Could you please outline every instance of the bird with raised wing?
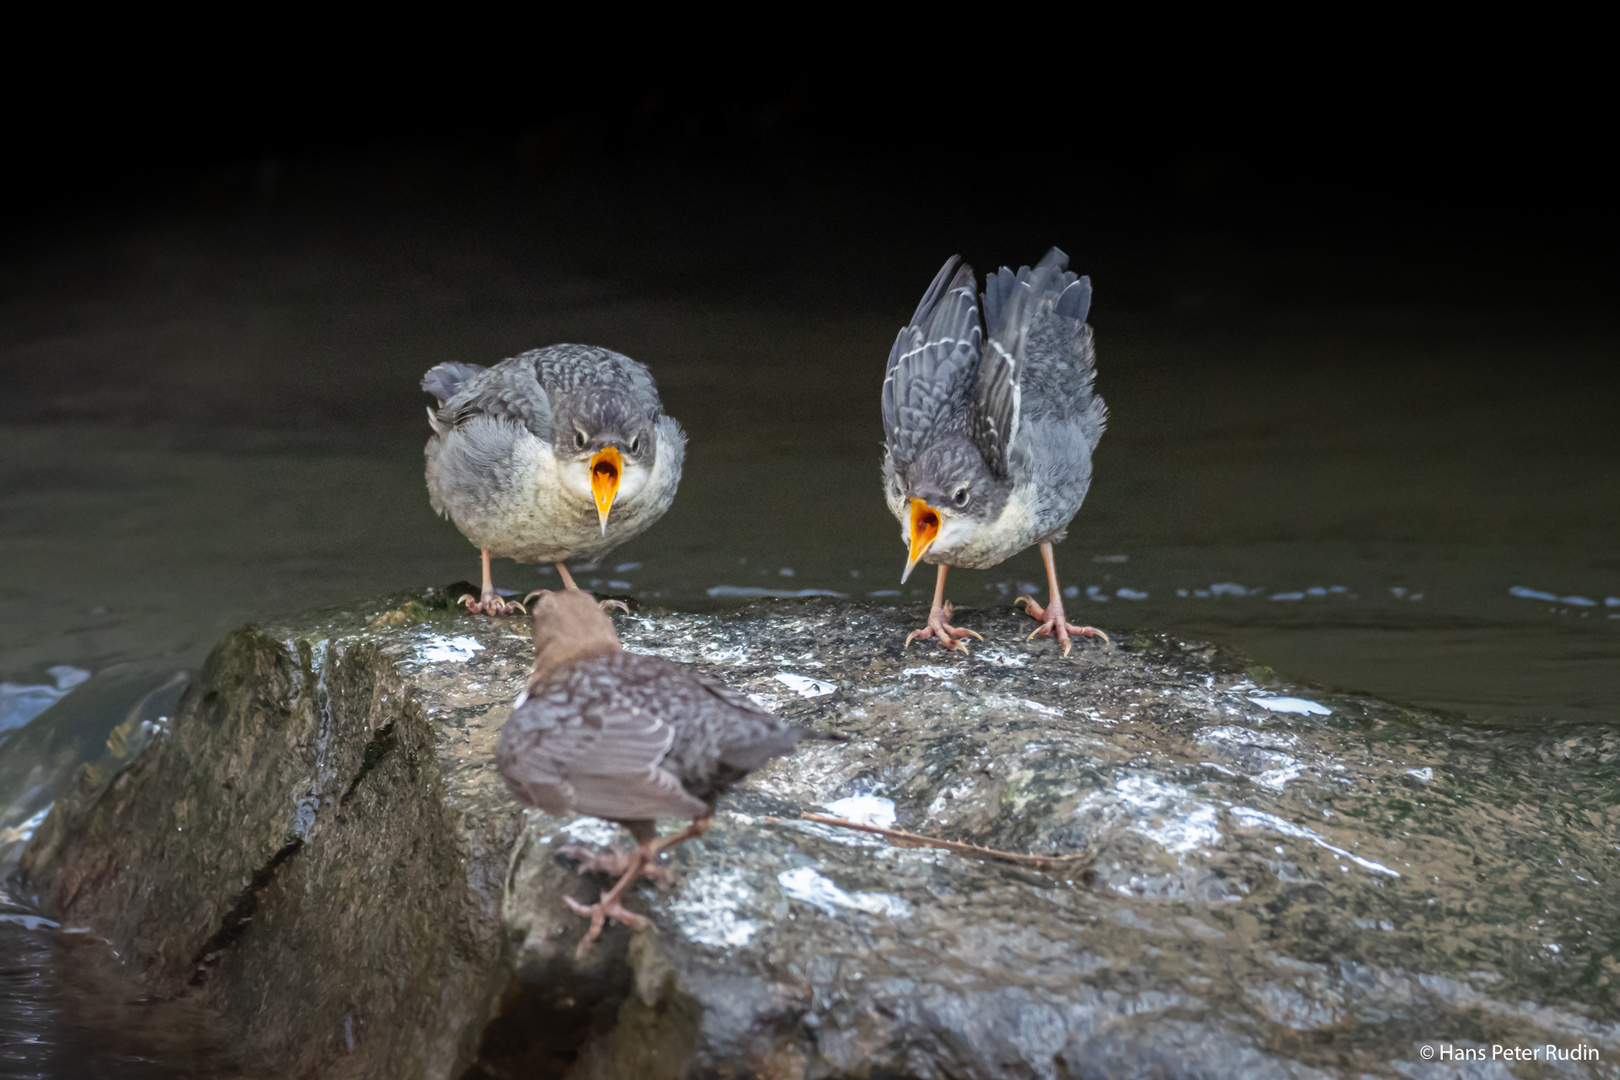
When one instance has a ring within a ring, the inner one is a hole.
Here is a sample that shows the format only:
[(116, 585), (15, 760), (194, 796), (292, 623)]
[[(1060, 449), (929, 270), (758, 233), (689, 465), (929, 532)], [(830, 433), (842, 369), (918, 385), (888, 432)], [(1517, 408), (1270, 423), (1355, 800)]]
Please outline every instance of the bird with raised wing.
[(1087, 495), (1092, 473), (1092, 456), (1105, 427), (1106, 405), (1094, 391), (1094, 349), (1089, 325), (1090, 281), (1067, 270), (1068, 257), (1055, 247), (1035, 267), (992, 274), (977, 298), (974, 270), (954, 256), (939, 271), (891, 351), (882, 390), (885, 449), (882, 471), (885, 496), (909, 552), (902, 583), (920, 560), (939, 566), (928, 623), (905, 640), (935, 638), (944, 648), (967, 650), (961, 638), (982, 636), (951, 624), (951, 604), (943, 598), (948, 567), (989, 568), (1038, 543), (1048, 575), (1049, 603), (1043, 607), (1031, 597), (1018, 597), (1039, 624), (1031, 635), (1057, 636), (1068, 656), (1071, 635), (1107, 638), (1100, 630), (1067, 622), (1052, 552)]
[(455, 362), (439, 364), (424, 375), (421, 386), (439, 401), (427, 409), (433, 433), (426, 444), (426, 480), (434, 510), (450, 519), (482, 553), (482, 588), (479, 598), (462, 597), (472, 612), (512, 616), (524, 610), (523, 604), (503, 599), (492, 585), (491, 555), (527, 562), (554, 562), (566, 588), (576, 587), (564, 561), (576, 558), (595, 560), (646, 529), (667, 511), (675, 496), (684, 457), (685, 437), (676, 421), (665, 414), (652, 377), (644, 365), (604, 348), (565, 344), (529, 351), (488, 368)]
[[(659, 877), (656, 860), (663, 850), (707, 832), (718, 800), (732, 786), (772, 758), (791, 753), (802, 739), (838, 739), (800, 728), (764, 710), (750, 699), (673, 661), (623, 650), (607, 615), (584, 592), (540, 592), (534, 610), (535, 663), (525, 691), (500, 733), (496, 749), (497, 768), (518, 800), (554, 815), (582, 814), (623, 824), (638, 845), (632, 852), (566, 847), (562, 852), (580, 860), (580, 871), (618, 874), (618, 881), (591, 906), (567, 898), (570, 908), (592, 922), (578, 948), (583, 955), (609, 918), (632, 927), (646, 926), (648, 919), (623, 907), (622, 894), (639, 876)], [(690, 827), (659, 840), (655, 822), (660, 817), (691, 818)]]

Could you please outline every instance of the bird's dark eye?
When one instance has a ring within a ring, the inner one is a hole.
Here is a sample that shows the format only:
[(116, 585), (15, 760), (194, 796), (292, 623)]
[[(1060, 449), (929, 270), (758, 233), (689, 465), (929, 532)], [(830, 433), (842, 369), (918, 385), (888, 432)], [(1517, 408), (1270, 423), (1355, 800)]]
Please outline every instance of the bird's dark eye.
[(586, 437), (584, 433), (576, 429), (574, 440), (576, 448), (583, 448), (586, 443)]
[(960, 507), (967, 505), (970, 495), (968, 487), (964, 486), (957, 488), (952, 497), (955, 504)]
[(629, 452), (633, 455), (639, 452), (639, 436), (631, 439), (628, 446)]

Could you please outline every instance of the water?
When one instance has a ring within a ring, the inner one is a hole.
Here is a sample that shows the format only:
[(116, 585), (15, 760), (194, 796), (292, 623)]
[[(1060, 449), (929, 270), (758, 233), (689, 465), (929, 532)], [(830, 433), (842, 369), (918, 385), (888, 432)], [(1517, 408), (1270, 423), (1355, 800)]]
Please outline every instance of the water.
[[(932, 586), (925, 573), (901, 589), (898, 529), (879, 498), (877, 393), (888, 342), (906, 309), (834, 311), (728, 306), (721, 299), (629, 294), (626, 287), (570, 281), (545, 263), (466, 270), (485, 292), (457, 286), (450, 266), (420, 264), (435, 251), (369, 250), (362, 237), (267, 255), (248, 240), (195, 226), (117, 236), (57, 267), (30, 266), (7, 303), (4, 365), (24, 372), (0, 441), (0, 678), (43, 684), (48, 666), (194, 666), (223, 631), (261, 614), (477, 575), (476, 552), (429, 509), (421, 480), (422, 370), (441, 359), (489, 360), (552, 339), (606, 342), (650, 363), (692, 442), (680, 498), (662, 523), (583, 576), (597, 588), (683, 606), (763, 591), (831, 591), (921, 605)], [(1100, 385), (1112, 409), (1091, 495), (1058, 554), (1062, 580), (1079, 591), (1071, 609), (1101, 626), (1172, 628), (1234, 644), (1294, 676), (1481, 716), (1611, 718), (1620, 677), (1620, 573), (1612, 538), (1620, 533), (1620, 382), (1596, 363), (1614, 350), (1614, 327), (1593, 317), (1412, 310), (1261, 311), (1223, 322), (1172, 313), (1113, 312), (1099, 299)], [(1032, 551), (991, 572), (954, 572), (949, 593), (959, 604), (1000, 603), (1044, 578)], [(549, 570), (497, 562), (497, 584), (522, 591), (549, 580)], [(1516, 589), (1592, 602), (1527, 600)]]
[(42, 918), (0, 889), (0, 1077), (116, 1077), (120, 1080), (231, 1080), (249, 1075), (232, 1064), (221, 1046), (207, 1037), (208, 1022), (182, 1002), (135, 997), (105, 942)]
[[(891, 339), (947, 248), (909, 232), (846, 221), (832, 239), (749, 235), (763, 208), (744, 204), (723, 229), (713, 204), (694, 203), (696, 223), (642, 231), (651, 208), (613, 228), (596, 215), (507, 229), (499, 209), (405, 215), (334, 183), (284, 205), (167, 210), (16, 242), (0, 268), (0, 679), (40, 699), (65, 668), (94, 674), (33, 726), (0, 731), (0, 773), (28, 736), (51, 767), (2, 791), (10, 830), (26, 825), (58, 782), (137, 713), (154, 712), (223, 632), (260, 616), (477, 576), (477, 551), (430, 511), (422, 480), (422, 371), (442, 360), (486, 362), (553, 340), (605, 343), (649, 364), (691, 443), (676, 506), (654, 529), (577, 576), (590, 587), (672, 606), (716, 608), (757, 594), (844, 594), (925, 610), (931, 577), (899, 584), (905, 554), (878, 490), (878, 388)], [(970, 258), (1031, 260), (1052, 240), (1068, 243), (1097, 283), (1098, 386), (1112, 409), (1091, 495), (1057, 554), (1073, 617), (1112, 631), (1146, 627), (1232, 644), (1287, 675), (1512, 726), (1620, 722), (1620, 378), (1613, 316), (1577, 307), (1388, 302), (1355, 294), (1265, 302), (1192, 289), (1153, 305), (1085, 259), (1083, 242), (1023, 235)], [(80, 966), (85, 947), (50, 927), (5, 920), (12, 1001), (34, 1001)], [(952, 572), (947, 593), (960, 605), (1003, 605), (1044, 578), (1032, 551), (990, 572)], [(519, 591), (552, 581), (549, 569), (496, 562), (496, 584)], [(71, 1023), (43, 1039), (72, 1044)]]

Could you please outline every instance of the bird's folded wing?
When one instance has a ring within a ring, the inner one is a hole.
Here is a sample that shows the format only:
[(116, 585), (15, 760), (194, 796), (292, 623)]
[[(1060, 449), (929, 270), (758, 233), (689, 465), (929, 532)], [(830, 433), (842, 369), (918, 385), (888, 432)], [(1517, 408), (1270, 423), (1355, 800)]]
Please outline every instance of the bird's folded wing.
[(520, 423), (539, 439), (550, 440), (551, 410), (547, 394), (538, 381), (534, 362), (526, 357), (519, 357), (479, 372), (459, 384), (454, 395), (443, 403), (435, 416), (441, 424), (454, 427), (479, 415)]
[(928, 433), (940, 423), (969, 386), (980, 357), (981, 327), (975, 293), (976, 280), (971, 267), (953, 255), (936, 275), (907, 327), (901, 330), (891, 351), (882, 392), (882, 413), (888, 450), (899, 462), (909, 462), (926, 442)]
[(630, 820), (651, 819), (663, 816), (700, 816), (708, 812), (708, 805), (685, 790), (675, 776), (660, 766), (637, 773), (581, 773), (571, 778), (573, 808), (578, 812), (611, 820)]
[[(616, 701), (580, 708), (565, 695), (532, 696), (516, 710), (503, 728), (496, 750), (497, 767), (515, 793), (550, 812), (561, 813), (552, 804), (564, 803), (581, 812), (598, 814), (581, 803), (583, 789), (599, 790), (604, 776), (648, 777), (660, 772), (673, 783), (675, 779), (658, 767), (673, 742), (674, 728), (643, 710), (633, 710)], [(689, 806), (676, 798), (674, 805)], [(686, 809), (664, 812), (685, 813)]]

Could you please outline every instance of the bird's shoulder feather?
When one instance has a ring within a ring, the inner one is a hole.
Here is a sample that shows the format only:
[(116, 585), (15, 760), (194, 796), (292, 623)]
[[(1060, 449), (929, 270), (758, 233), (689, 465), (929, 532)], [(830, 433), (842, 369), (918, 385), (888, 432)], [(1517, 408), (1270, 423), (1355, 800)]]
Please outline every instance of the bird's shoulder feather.
[[(434, 385), (454, 390), (452, 396), (442, 400), (439, 408), (432, 414), (436, 430), (456, 428), (479, 416), (520, 424), (539, 439), (549, 440), (552, 410), (547, 392), (539, 383), (534, 353), (528, 353), (502, 361), (490, 368), (480, 369), (453, 385), (448, 378), (440, 378)], [(429, 378), (450, 365), (440, 365), (424, 377), (424, 389), (435, 392), (428, 384)], [(472, 365), (457, 365), (468, 369)]]

